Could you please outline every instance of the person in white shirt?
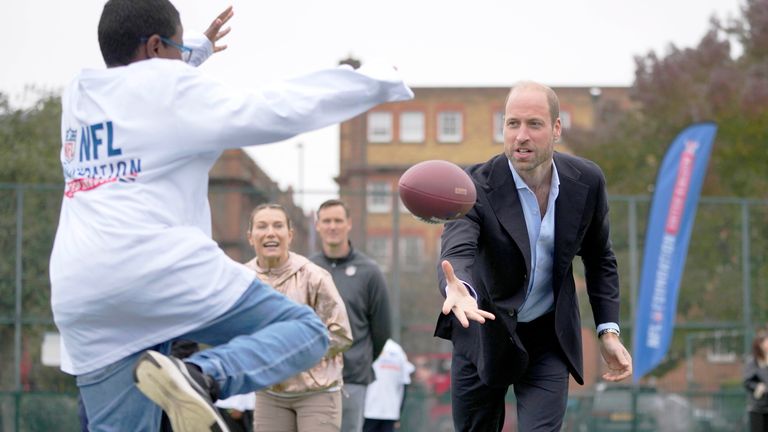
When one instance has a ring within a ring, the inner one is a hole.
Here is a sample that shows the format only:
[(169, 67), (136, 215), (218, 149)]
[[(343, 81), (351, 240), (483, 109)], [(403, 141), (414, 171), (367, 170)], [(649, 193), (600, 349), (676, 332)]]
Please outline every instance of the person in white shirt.
[(405, 395), (405, 387), (411, 383), (410, 375), (415, 371), (415, 366), (409, 362), (406, 354), (402, 347), (391, 339), (388, 339), (381, 353), (373, 365), (376, 377), (374, 381), (368, 385), (366, 393), (364, 415), (365, 419), (363, 432), (394, 432), (396, 423), (400, 420), (401, 411)]
[[(91, 430), (157, 431), (163, 407), (175, 431), (227, 430), (211, 400), (254, 391), (282, 381), (318, 362), (328, 349), (327, 329), (310, 308), (296, 304), (257, 280), (251, 270), (227, 257), (211, 238), (210, 208), (207, 198), (208, 171), (224, 149), (274, 142), (351, 118), (381, 103), (413, 98), (413, 94), (394, 69), (367, 65), (355, 70), (346, 66), (320, 71), (255, 90), (237, 89), (215, 81), (182, 59), (200, 63), (199, 51), (186, 48), (179, 13), (168, 0), (110, 0), (105, 4), (98, 27), (99, 42), (107, 70), (82, 70), (62, 95), (61, 160), (65, 184), (61, 212), (50, 263), (53, 317), (62, 337), (62, 370), (76, 376)], [(166, 356), (172, 339), (185, 338), (213, 346), (180, 362)], [(232, 12), (229, 8), (213, 23), (213, 42)], [(208, 44), (208, 54), (217, 50)]]

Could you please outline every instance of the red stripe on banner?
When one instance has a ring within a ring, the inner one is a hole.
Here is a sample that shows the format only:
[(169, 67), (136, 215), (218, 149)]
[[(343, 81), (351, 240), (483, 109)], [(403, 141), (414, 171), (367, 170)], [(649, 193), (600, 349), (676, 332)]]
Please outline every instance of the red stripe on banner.
[(682, 153), (678, 168), (678, 173), (672, 196), (665, 228), (666, 232), (671, 235), (677, 235), (684, 209), (690, 185), (690, 180), (694, 165), (696, 151), (699, 145), (697, 141), (689, 141), (685, 143), (685, 148)]

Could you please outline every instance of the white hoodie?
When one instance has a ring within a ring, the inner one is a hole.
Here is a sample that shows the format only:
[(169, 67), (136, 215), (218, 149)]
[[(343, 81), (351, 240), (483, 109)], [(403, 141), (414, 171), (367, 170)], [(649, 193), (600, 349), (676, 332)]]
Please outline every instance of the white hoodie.
[(207, 198), (208, 172), (223, 150), (278, 141), (351, 118), (383, 102), (411, 99), (414, 95), (392, 68), (365, 67), (355, 70), (345, 67), (320, 71), (252, 92), (225, 86), (179, 60), (152, 59), (105, 70), (86, 70), (73, 80), (63, 96), (61, 161), (65, 180), (64, 197), (50, 265), (53, 315), (62, 336), (62, 371), (78, 375), (103, 367), (126, 356), (188, 332), (221, 315), (232, 306), (254, 279), (253, 271), (228, 258), (211, 238), (210, 210)]

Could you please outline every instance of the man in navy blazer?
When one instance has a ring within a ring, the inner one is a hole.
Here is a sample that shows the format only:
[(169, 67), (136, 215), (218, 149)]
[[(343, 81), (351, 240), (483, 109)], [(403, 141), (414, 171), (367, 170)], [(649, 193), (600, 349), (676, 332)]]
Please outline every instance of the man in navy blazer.
[(461, 219), (446, 224), (442, 237), (441, 263), (438, 267), (439, 287), (445, 299), (435, 335), (453, 341), (452, 398), (454, 424), (457, 431), (500, 431), (504, 422), (504, 398), (509, 386), (513, 386), (517, 403), (518, 430), (523, 431), (560, 431), (566, 408), (569, 374), (583, 385), (583, 367), (580, 317), (572, 266), (573, 259), (579, 254), (584, 264), (587, 290), (599, 337), (602, 355), (609, 369), (602, 377), (609, 381), (623, 380), (632, 374), (631, 357), (619, 339), (619, 286), (616, 258), (611, 248), (605, 180), (599, 167), (586, 159), (554, 152), (554, 145), (561, 133), (558, 98), (552, 89), (534, 82), (521, 82), (512, 87), (507, 98), (504, 120), (504, 153), (467, 169), (477, 186), (477, 201), (472, 210)]

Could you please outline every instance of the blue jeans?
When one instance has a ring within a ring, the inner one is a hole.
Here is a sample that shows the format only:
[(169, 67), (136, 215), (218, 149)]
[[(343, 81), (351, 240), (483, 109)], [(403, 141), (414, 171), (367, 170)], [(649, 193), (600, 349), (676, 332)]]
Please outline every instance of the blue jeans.
[[(198, 365), (207, 374), (212, 376), (219, 384), (222, 398), (257, 390), (282, 381), (316, 364), (328, 349), (327, 329), (311, 308), (293, 302), (267, 285), (256, 280), (230, 310), (218, 318), (185, 335), (179, 335), (179, 339), (189, 339), (214, 347), (194, 354), (185, 361)], [(77, 377), (77, 383), (84, 402), (91, 431), (141, 431), (156, 432), (160, 427), (161, 409), (135, 388), (132, 374), (134, 365), (141, 353), (136, 353), (103, 368)], [(154, 347), (146, 347), (166, 354), (170, 354), (171, 340)]]

